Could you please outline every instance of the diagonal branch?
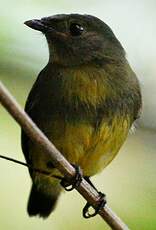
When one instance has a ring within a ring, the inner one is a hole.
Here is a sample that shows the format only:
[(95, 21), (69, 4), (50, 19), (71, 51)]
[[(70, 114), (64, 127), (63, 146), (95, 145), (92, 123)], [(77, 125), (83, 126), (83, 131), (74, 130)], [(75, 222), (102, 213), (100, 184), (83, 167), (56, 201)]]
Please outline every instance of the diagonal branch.
[[(52, 160), (56, 168), (67, 178), (73, 178), (75, 174), (75, 170), (73, 166), (69, 163), (59, 151), (49, 140), (43, 133), (35, 124), (22, 108), (20, 106), (5, 87), (0, 81), (0, 102), (17, 122), (27, 134), (31, 139), (32, 141), (41, 147), (43, 151), (47, 153)], [(117, 230), (128, 230), (128, 228), (114, 212), (107, 205), (101, 210), (100, 210), (99, 214), (107, 223), (112, 229)], [(97, 203), (99, 195), (95, 189), (89, 185), (89, 184), (84, 178), (78, 188), (75, 189), (95, 208), (97, 207)]]

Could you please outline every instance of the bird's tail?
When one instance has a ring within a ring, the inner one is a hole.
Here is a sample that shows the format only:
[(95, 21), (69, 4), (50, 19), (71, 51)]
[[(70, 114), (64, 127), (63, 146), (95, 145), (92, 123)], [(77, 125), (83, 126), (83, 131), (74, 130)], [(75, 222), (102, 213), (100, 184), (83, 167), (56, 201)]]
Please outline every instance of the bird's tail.
[[(57, 188), (59, 189), (54, 188), (54, 192), (51, 192), (51, 194), (47, 194), (37, 189), (36, 185), (33, 184), (32, 187), (29, 198), (28, 205), (27, 209), (29, 216), (34, 216), (39, 215), (40, 217), (47, 218), (54, 209), (56, 205), (56, 203), (58, 199), (60, 192), (61, 189)], [(58, 190), (57, 192), (55, 191)]]

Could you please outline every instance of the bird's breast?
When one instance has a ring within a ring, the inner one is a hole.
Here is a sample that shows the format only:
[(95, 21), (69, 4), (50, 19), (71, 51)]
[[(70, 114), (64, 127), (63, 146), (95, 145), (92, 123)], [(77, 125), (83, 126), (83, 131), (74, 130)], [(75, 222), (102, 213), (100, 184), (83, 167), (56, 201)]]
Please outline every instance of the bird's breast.
[(62, 97), (65, 102), (73, 105), (77, 103), (83, 104), (87, 106), (88, 105), (95, 107), (103, 101), (104, 101), (107, 96), (108, 96), (110, 89), (109, 85), (108, 85), (106, 80), (107, 76), (106, 77), (107, 74), (103, 68), (97, 68), (89, 66), (86, 66), (82, 68), (77, 68), (64, 70), (61, 81), (60, 93), (60, 97), (61, 99)]
[[(104, 69), (85, 67), (85, 68), (62, 70), (61, 74), (54, 72), (53, 80), (51, 82), (49, 73), (48, 76), (48, 80), (42, 93), (40, 102), (36, 106), (36, 110), (40, 111), (36, 117), (37, 122), (42, 130), (66, 158), (72, 163), (80, 165), (85, 176), (91, 176), (102, 170), (115, 156), (126, 138), (133, 120), (133, 94), (129, 90), (130, 97), (128, 97), (122, 92), (127, 92), (124, 81), (120, 84), (115, 84)], [(43, 168), (47, 167), (47, 163), (49, 160), (46, 155), (36, 146), (31, 146), (31, 154), (33, 159), (34, 165)]]

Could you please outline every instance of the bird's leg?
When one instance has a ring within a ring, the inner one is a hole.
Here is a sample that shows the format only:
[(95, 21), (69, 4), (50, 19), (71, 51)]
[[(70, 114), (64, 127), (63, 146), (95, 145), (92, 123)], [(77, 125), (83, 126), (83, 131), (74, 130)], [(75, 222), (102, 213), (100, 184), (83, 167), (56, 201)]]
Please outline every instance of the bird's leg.
[(62, 179), (60, 184), (63, 186), (66, 191), (71, 191), (75, 188), (79, 186), (81, 182), (83, 177), (81, 168), (77, 165), (72, 164), (75, 169), (75, 173), (76, 171), (74, 178), (73, 178), (70, 180), (68, 180), (65, 178)]
[(99, 197), (98, 201), (97, 206), (94, 212), (92, 213), (89, 212), (89, 208), (92, 206), (87, 202), (87, 203), (83, 209), (83, 216), (84, 218), (88, 218), (93, 217), (98, 214), (99, 211), (105, 206), (106, 202), (106, 196), (105, 194), (98, 191), (97, 189), (90, 180), (90, 178), (88, 177), (84, 177), (89, 184), (98, 192), (99, 196)]

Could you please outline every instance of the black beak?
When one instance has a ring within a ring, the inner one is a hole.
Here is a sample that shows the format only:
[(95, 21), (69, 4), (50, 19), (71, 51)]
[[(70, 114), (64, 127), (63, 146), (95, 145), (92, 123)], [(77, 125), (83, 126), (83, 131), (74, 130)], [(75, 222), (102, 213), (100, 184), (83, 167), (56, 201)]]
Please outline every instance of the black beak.
[(42, 20), (34, 19), (33, 20), (29, 20), (25, 22), (24, 23), (24, 24), (33, 29), (36, 30), (40, 31), (44, 33), (49, 30), (49, 27), (46, 25), (45, 24)]

